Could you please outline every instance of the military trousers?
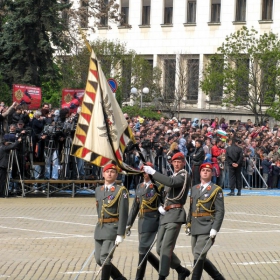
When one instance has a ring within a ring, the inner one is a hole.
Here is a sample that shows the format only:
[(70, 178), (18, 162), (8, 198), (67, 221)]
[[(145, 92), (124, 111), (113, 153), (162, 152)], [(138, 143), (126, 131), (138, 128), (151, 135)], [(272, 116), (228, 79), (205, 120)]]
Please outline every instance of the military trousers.
[(175, 255), (173, 251), (181, 228), (181, 223), (168, 223), (166, 224), (160, 225), (158, 233), (157, 241), (157, 245), (156, 249), (158, 254), (160, 257), (159, 275), (166, 277), (169, 275), (170, 268), (175, 269), (179, 266), (181, 262), (180, 262), (179, 258)]
[(139, 254), (146, 254), (153, 242), (156, 236), (157, 232), (156, 230), (155, 232), (151, 232), (139, 233), (139, 237), (138, 235), (139, 241), (139, 250), (138, 248)]
[[(94, 253), (97, 264), (100, 266), (103, 264), (106, 258), (114, 246), (115, 244), (115, 240), (95, 240), (95, 253)], [(113, 253), (112, 253), (106, 262), (106, 264), (110, 264), (113, 257)]]
[[(209, 241), (209, 234), (205, 235), (194, 235), (191, 237), (191, 241), (192, 251), (194, 258), (194, 260), (197, 260), (199, 257), (203, 249), (203, 254), (201, 255), (200, 260), (205, 260), (207, 253), (211, 247), (212, 245), (212, 240), (211, 240), (207, 243), (208, 239)], [(205, 248), (206, 242), (207, 244), (207, 246)]]

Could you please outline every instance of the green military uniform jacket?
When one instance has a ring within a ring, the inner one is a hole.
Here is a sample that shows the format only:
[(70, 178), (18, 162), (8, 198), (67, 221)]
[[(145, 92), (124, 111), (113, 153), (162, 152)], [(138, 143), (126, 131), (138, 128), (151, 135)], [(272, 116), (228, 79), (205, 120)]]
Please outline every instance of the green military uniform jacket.
[[(147, 188), (145, 182), (144, 182), (140, 184), (139, 183), (136, 189), (135, 196), (129, 215), (127, 223), (128, 226), (132, 226), (135, 220), (138, 213), (139, 213), (138, 218), (138, 233), (150, 232), (154, 232), (158, 230), (160, 213), (158, 212), (158, 208), (160, 204), (159, 194), (156, 191), (152, 182)], [(158, 192), (159, 190), (161, 197), (163, 194), (163, 185), (158, 187)]]
[(165, 190), (166, 194), (164, 202), (164, 208), (166, 209), (172, 205), (182, 205), (182, 208), (173, 208), (167, 211), (165, 215), (161, 215), (160, 224), (173, 223), (185, 223), (186, 219), (186, 213), (183, 207), (186, 202), (191, 181), (190, 177), (186, 170), (182, 169), (176, 174), (170, 177), (168, 177), (156, 171), (153, 177), (156, 181), (165, 185)]
[(191, 227), (191, 235), (198, 235), (209, 234), (212, 228), (218, 232), (220, 230), (223, 220), (225, 211), (224, 208), (224, 198), (222, 188), (212, 183), (211, 183), (201, 192), (200, 188), (201, 186), (200, 184), (193, 186), (191, 190), (190, 201), (190, 207), (187, 219), (187, 227)]
[[(95, 189), (96, 205), (97, 212), (98, 216), (98, 222), (96, 226), (95, 231), (94, 238), (97, 240), (115, 240), (116, 236), (119, 235), (124, 236), (128, 216), (129, 202), (129, 195), (127, 189), (123, 186), (118, 185), (114, 184), (115, 185), (111, 186), (109, 191), (105, 191), (104, 185), (100, 186)], [(109, 219), (118, 219), (118, 221), (111, 222), (103, 222), (103, 218), (105, 221)]]

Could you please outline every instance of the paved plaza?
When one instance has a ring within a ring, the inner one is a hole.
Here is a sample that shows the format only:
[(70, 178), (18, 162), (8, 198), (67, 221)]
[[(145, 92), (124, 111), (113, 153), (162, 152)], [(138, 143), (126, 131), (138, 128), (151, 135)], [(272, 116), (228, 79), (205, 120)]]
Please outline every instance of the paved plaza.
[[(97, 218), (95, 208), (95, 200), (93, 196), (85, 195), (72, 198), (68, 196), (47, 198), (43, 197), (11, 198), (0, 200), (1, 217), (0, 230), (0, 279), (33, 279), (67, 279), (71, 280), (93, 279), (98, 268), (93, 257), (89, 259), (94, 249), (93, 234)], [(214, 245), (209, 252), (208, 257), (215, 263), (226, 279), (261, 279), (280, 279), (280, 204), (279, 191), (270, 192), (264, 191), (263, 195), (246, 190), (241, 197), (225, 197), (225, 205), (226, 213), (224, 222)], [(134, 279), (138, 261), (137, 220), (130, 235), (117, 249), (113, 258), (113, 262), (123, 273), (127, 279)], [(190, 237), (186, 236), (182, 227), (175, 250), (183, 265), (190, 269), (193, 258), (191, 253), (190, 242)], [(148, 264), (145, 279), (158, 279), (156, 271)], [(172, 271), (167, 279), (177, 279), (177, 273)], [(88, 258), (89, 260), (78, 277), (78, 273)], [(203, 272), (203, 280), (211, 278)]]

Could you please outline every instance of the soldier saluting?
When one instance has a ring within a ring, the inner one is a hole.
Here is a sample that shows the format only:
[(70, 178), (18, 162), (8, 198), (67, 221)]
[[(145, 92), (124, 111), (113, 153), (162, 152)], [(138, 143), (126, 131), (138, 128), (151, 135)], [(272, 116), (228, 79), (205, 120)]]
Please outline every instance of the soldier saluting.
[(184, 205), (186, 201), (191, 180), (189, 175), (184, 168), (185, 164), (185, 156), (180, 152), (173, 155), (172, 159), (172, 164), (174, 168), (174, 174), (170, 177), (164, 175), (155, 171), (151, 166), (144, 166), (144, 171), (152, 176), (156, 181), (165, 185), (165, 190), (166, 194), (165, 198), (164, 205), (159, 207), (159, 211), (161, 214), (160, 223), (157, 240), (157, 252), (160, 257), (159, 276), (159, 280), (164, 280), (169, 274), (170, 268), (175, 269), (178, 274), (178, 280), (185, 280), (190, 275), (190, 271), (182, 266), (179, 258), (173, 252), (182, 224), (186, 222), (186, 213), (184, 209)]
[(98, 222), (95, 228), (95, 232), (94, 236), (95, 242), (95, 257), (97, 264), (101, 266), (103, 265), (101, 277), (102, 280), (109, 280), (111, 275), (112, 279), (127, 280), (111, 262), (113, 254), (109, 256), (105, 264), (104, 262), (107, 257), (114, 246), (114, 245), (118, 245), (123, 241), (123, 237), (125, 233), (126, 226), (128, 215), (129, 203), (128, 199), (129, 197), (126, 187), (115, 184), (118, 174), (118, 167), (114, 164), (108, 164), (103, 169), (104, 185), (97, 187), (95, 191), (96, 203), (96, 207), (98, 215)]
[[(156, 190), (155, 187), (147, 173), (143, 173), (144, 182), (141, 183), (137, 186), (134, 200), (129, 215), (127, 223), (126, 233), (129, 237), (130, 231), (138, 213), (138, 223), (139, 245), (138, 251), (139, 251), (139, 265), (142, 261), (141, 267), (137, 271), (135, 280), (141, 280), (144, 278), (147, 262), (148, 260), (154, 268), (158, 271), (159, 267), (159, 261), (153, 253), (149, 252), (147, 256), (143, 262), (145, 256), (152, 244), (155, 238), (158, 231), (160, 214), (158, 211), (158, 207), (160, 206), (160, 202), (159, 195)], [(163, 184), (157, 188), (161, 196), (163, 193)], [(144, 163), (153, 168), (153, 164), (149, 162)], [(143, 170), (144, 166), (140, 169)]]
[(222, 188), (216, 185), (211, 182), (212, 172), (212, 165), (209, 163), (205, 163), (200, 166), (200, 175), (201, 183), (193, 186), (191, 189), (190, 202), (190, 207), (187, 219), (187, 233), (191, 233), (191, 241), (192, 251), (194, 258), (194, 268), (191, 280), (197, 280), (201, 279), (203, 268), (214, 280), (224, 280), (224, 278), (210, 260), (206, 258), (207, 253), (213, 244), (218, 231), (220, 230), (224, 216), (224, 197)]

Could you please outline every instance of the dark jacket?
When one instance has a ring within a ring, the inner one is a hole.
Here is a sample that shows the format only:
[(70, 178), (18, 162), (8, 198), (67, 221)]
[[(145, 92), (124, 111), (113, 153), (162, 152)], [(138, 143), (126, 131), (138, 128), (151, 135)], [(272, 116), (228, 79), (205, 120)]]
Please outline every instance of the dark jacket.
[(272, 163), (266, 159), (264, 159), (264, 161), (263, 159), (261, 163), (263, 174), (269, 174), (270, 171), (270, 167)]
[(11, 150), (17, 147), (20, 143), (19, 141), (15, 141), (17, 142), (7, 145), (2, 144), (0, 147), (0, 168), (8, 168), (9, 157), (10, 151)]
[(198, 147), (200, 148), (195, 148), (195, 149), (192, 155), (191, 156), (192, 161), (193, 165), (200, 166), (203, 162), (205, 157), (205, 153), (203, 147)]
[(241, 167), (243, 162), (243, 150), (241, 148), (234, 144), (233, 144), (227, 148), (226, 151), (226, 160), (229, 166), (231, 167), (233, 163), (237, 163), (239, 167)]

